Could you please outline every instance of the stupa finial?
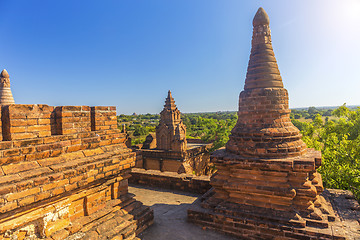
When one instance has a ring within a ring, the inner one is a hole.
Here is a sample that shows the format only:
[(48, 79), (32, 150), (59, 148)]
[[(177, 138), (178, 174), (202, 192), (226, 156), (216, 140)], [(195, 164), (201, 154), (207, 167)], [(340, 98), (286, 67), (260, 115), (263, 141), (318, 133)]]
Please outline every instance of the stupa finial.
[(269, 17), (265, 11), (262, 7), (260, 7), (254, 17), (253, 21), (253, 25), (254, 27), (260, 25), (269, 25), (270, 22)]
[(176, 107), (175, 102), (173, 98), (170, 89), (168, 92), (168, 95), (165, 101), (165, 103), (164, 107), (167, 109), (175, 109)]
[(0, 75), (2, 76), (0, 77), (9, 78), (9, 75), (6, 69), (3, 69)]
[(263, 8), (259, 8), (253, 20), (253, 26), (252, 47), (248, 67), (245, 83), (244, 89), (265, 88), (274, 87), (279, 88), (283, 88), (283, 84), (278, 67), (274, 52), (273, 51), (271, 37), (271, 33), (269, 25), (269, 18), (264, 9)]

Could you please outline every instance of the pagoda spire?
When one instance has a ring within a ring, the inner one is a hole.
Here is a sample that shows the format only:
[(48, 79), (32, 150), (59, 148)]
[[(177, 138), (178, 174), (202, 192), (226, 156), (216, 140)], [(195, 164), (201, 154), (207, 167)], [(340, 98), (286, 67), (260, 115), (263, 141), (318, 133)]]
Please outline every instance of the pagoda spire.
[(302, 154), (306, 151), (306, 145), (301, 139), (301, 135), (299, 131), (292, 123), (290, 119), (290, 111), (288, 103), (289, 99), (287, 90), (283, 86), (283, 84), (272, 47), (269, 23), (269, 18), (263, 8), (259, 8), (253, 20), (253, 28), (252, 47), (247, 72), (244, 89), (240, 94), (239, 101), (238, 121), (231, 133), (229, 142), (226, 145), (227, 151), (244, 156), (248, 156), (268, 158), (272, 158), (292, 156), (298, 156)]
[(166, 109), (173, 110), (177, 108), (175, 104), (175, 102), (174, 97), (173, 99), (170, 89), (168, 92), (168, 95), (165, 101), (165, 105), (164, 106)]
[(6, 105), (15, 104), (14, 100), (10, 87), (10, 78), (8, 72), (4, 68), (0, 74), (0, 105)]
[(257, 12), (253, 20), (253, 26), (252, 47), (247, 72), (244, 89), (263, 88), (270, 87), (272, 88), (277, 87), (282, 88), (283, 84), (278, 67), (274, 52), (273, 51), (271, 37), (271, 33), (269, 25), (270, 21), (268, 16), (264, 9), (260, 7)]

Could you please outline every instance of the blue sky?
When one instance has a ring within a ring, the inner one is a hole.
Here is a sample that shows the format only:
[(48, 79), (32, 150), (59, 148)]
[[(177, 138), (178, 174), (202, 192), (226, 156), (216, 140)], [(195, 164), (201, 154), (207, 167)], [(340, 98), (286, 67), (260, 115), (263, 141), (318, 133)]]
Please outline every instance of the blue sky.
[(0, 0), (0, 53), (0, 68), (6, 68), (10, 75), (12, 90), (16, 103), (23, 104), (41, 103), (51, 105), (115, 105), (119, 113), (157, 113), (161, 111), (168, 90), (170, 89), (181, 112), (197, 112), (237, 110), (238, 96), (243, 88), (251, 46), (252, 18), (261, 5), (269, 15), (274, 50), (282, 77), (290, 96), (290, 107), (349, 105), (360, 105), (360, 44), (360, 1), (356, 0), (276, 0), (272, 1), (208, 0), (114, 0), (100, 1), (80, 0), (76, 1), (66, 0), (57, 1), (41, 0)]

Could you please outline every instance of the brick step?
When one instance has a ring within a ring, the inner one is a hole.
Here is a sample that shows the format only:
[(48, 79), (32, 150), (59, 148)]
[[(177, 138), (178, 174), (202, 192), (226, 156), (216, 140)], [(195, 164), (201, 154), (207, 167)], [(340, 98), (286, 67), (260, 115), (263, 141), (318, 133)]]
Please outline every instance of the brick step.
[[(142, 204), (142, 203), (138, 201), (135, 201), (123, 207), (123, 209), (129, 213), (132, 213), (140, 210), (137, 208), (141, 208)], [(132, 215), (134, 215), (133, 213)]]
[[(74, 231), (75, 227), (81, 232), (75, 232), (66, 239), (73, 239), (72, 236), (81, 236), (81, 239), (88, 239), (94, 240), (98, 239), (127, 240), (135, 240), (140, 239), (136, 237), (137, 221), (133, 220), (134, 217), (130, 214), (126, 213), (123, 209), (119, 207), (122, 204), (129, 206), (130, 205), (134, 205), (135, 200), (127, 198), (127, 199), (117, 201), (117, 205), (113, 206), (108, 205), (106, 209), (99, 210), (92, 215), (75, 220), (72, 225)], [(85, 220), (89, 222), (83, 226), (77, 224)], [(83, 234), (78, 234), (83, 231)], [(118, 205), (119, 201), (122, 202)]]
[[(256, 221), (261, 221), (270, 222), (274, 224), (287, 225), (295, 227), (304, 227), (306, 223), (304, 219), (296, 220), (289, 217), (285, 217), (277, 216), (275, 212), (269, 209), (269, 214), (264, 214), (264, 209), (258, 209), (258, 210), (254, 207), (247, 206), (241, 205), (231, 207), (227, 206), (223, 206), (219, 205), (215, 208), (209, 207), (211, 206), (206, 206), (206, 201), (201, 204), (204, 208), (210, 209), (216, 214), (224, 215), (231, 218), (235, 218), (241, 221), (248, 219), (252, 219)], [(245, 211), (240, 208), (246, 208)], [(287, 212), (282, 213), (287, 215)]]
[(132, 198), (131, 200), (125, 201), (121, 204), (122, 210), (130, 214), (127, 216), (131, 218), (127, 219), (128, 220), (135, 220), (136, 222), (138, 227), (142, 226), (142, 228), (136, 230), (136, 234), (138, 234), (144, 230), (153, 223), (153, 210), (152, 210), (148, 207), (144, 205), (140, 202), (135, 200)]
[(78, 135), (60, 135), (27, 140), (8, 141), (0, 143), (0, 155), (4, 157), (0, 157), (0, 166), (23, 161), (27, 161), (38, 160), (51, 157), (56, 157), (66, 153), (75, 152), (81, 150), (92, 149), (105, 146), (119, 144), (124, 147), (124, 143), (126, 140), (126, 136), (119, 133), (104, 135), (104, 132), (91, 132), (89, 133), (81, 133), (82, 137), (79, 138)]
[(126, 231), (125, 229), (131, 225), (133, 225), (133, 222), (124, 220), (123, 222), (119, 223), (117, 223), (119, 224), (108, 229), (106, 233), (102, 234), (102, 235), (111, 237), (113, 236), (117, 236), (122, 235), (121, 232)]
[(282, 217), (270, 214), (253, 213), (241, 212), (236, 209), (236, 211), (231, 211), (232, 214), (230, 215), (230, 211), (228, 211), (221, 209), (216, 209), (216, 212), (225, 214), (226, 215), (232, 216), (237, 218), (246, 219), (250, 218), (251, 219), (267, 221), (271, 222), (275, 224), (282, 224), (291, 226), (296, 227), (304, 227), (305, 225), (305, 220), (301, 219), (299, 220)]
[[(0, 176), (0, 184), (3, 185), (17, 182), (33, 178), (38, 178), (47, 175), (50, 179), (50, 181), (53, 177), (52, 173), (63, 172), (66, 178), (66, 174), (72, 175), (76, 175), (68, 171), (66, 171), (71, 169), (78, 170), (78, 168), (82, 166), (88, 167), (93, 163), (112, 163), (118, 159), (125, 159), (129, 157), (132, 153), (128, 150), (120, 151), (107, 152), (93, 156), (85, 157), (80, 151), (76, 154), (72, 154), (72, 156), (67, 159), (65, 157), (61, 159), (54, 159), (50, 158), (46, 159), (37, 162), (23, 162), (18, 164), (8, 165), (8, 168), (12, 167), (16, 173), (10, 174), (4, 176)], [(0, 190), (0, 194), (6, 193), (6, 190)], [(55, 164), (52, 164), (57, 161), (61, 163)], [(84, 165), (89, 164), (88, 166)]]
[(124, 240), (131, 240), (135, 238), (136, 236), (136, 235), (135, 231), (137, 227), (136, 222), (137, 221), (126, 221), (129, 223), (125, 228), (121, 228), (121, 230), (116, 232), (118, 233), (117, 234), (122, 236)]
[(141, 206), (137, 208), (133, 211), (132, 210), (131, 214), (134, 215), (134, 219), (140, 221), (146, 218), (147, 214), (149, 214), (149, 213), (154, 211), (150, 210), (152, 211), (149, 211), (150, 208), (149, 207), (142, 204), (141, 205)]
[(136, 233), (137, 235), (144, 231), (146, 229), (151, 225), (153, 224), (154, 219), (154, 215), (153, 210), (152, 210), (148, 207), (144, 206), (144, 208), (140, 216), (137, 217), (137, 223), (138, 229), (137, 227)]
[(306, 225), (308, 226), (322, 228), (327, 228), (329, 227), (329, 223), (326, 221), (316, 220), (307, 218), (305, 219), (306, 221)]
[[(72, 222), (75, 229), (82, 229), (82, 231), (86, 231), (86, 229), (90, 229), (106, 220), (108, 215), (111, 214), (115, 214), (115, 216), (121, 217), (125, 220), (123, 221), (128, 221), (128, 217), (126, 216), (127, 212), (126, 214), (122, 209), (121, 205), (124, 204), (128, 204), (128, 202), (136, 201), (129, 196), (130, 195), (127, 195), (123, 196), (119, 199), (114, 199), (110, 201), (107, 202), (106, 207), (102, 209), (95, 212), (89, 216), (87, 216), (81, 217)], [(76, 231), (71, 231), (74, 232)]]
[[(253, 225), (254, 222), (248, 220), (246, 224), (230, 221), (233, 219), (228, 218), (223, 222), (212, 222), (217, 218), (213, 215), (212, 219), (205, 220), (190, 218), (189, 221), (199, 225), (203, 226), (207, 229), (218, 231), (247, 240), (263, 240), (274, 239), (274, 236), (283, 237), (288, 240), (302, 239), (329, 239), (330, 235), (323, 234), (323, 238), (319, 238), (321, 234), (316, 232), (312, 232), (306, 231), (303, 233), (299, 233), (293, 232), (292, 228), (287, 229), (282, 226), (270, 226), (271, 222), (260, 222), (256, 221), (256, 225)], [(308, 235), (314, 236), (312, 238)]]
[[(101, 180), (102, 179), (121, 174), (123, 181), (130, 177), (129, 171), (130, 163), (125, 162), (123, 163), (119, 160), (115, 159), (110, 161), (106, 160), (103, 161), (108, 163), (98, 162), (95, 164), (99, 164), (97, 169), (88, 169), (86, 165), (77, 168), (68, 170), (73, 174), (70, 176), (66, 175), (66, 172), (63, 172), (52, 174), (53, 180), (48, 176), (44, 176), (39, 178), (27, 180), (24, 182), (15, 183), (18, 185), (23, 184), (22, 189), (27, 189), (22, 191), (16, 192), (15, 188), (15, 184), (0, 187), (0, 191), (5, 192), (11, 192), (3, 195), (7, 202), (0, 204), (0, 214), (6, 212), (26, 206), (43, 200), (62, 195), (68, 192), (84, 187)], [(34, 185), (37, 180), (38, 184), (34, 186)], [(116, 160), (117, 164), (112, 162)]]
[[(30, 161), (25, 161), (18, 163), (14, 163), (6, 165), (1, 167), (2, 171), (0, 171), (5, 176), (15, 174), (15, 175), (22, 172), (26, 172), (32, 170), (34, 170), (40, 167), (49, 167), (50, 165), (54, 165), (72, 161), (77, 159), (89, 157), (93, 156), (95, 158), (103, 158), (106, 156), (112, 156), (124, 154), (130, 154), (131, 150), (127, 149), (121, 144), (116, 144), (116, 145), (94, 148), (96, 149), (90, 149), (82, 150), (74, 152), (61, 154), (60, 156), (54, 157), (44, 157), (43, 159)], [(4, 176), (0, 175), (0, 183), (4, 183)], [(22, 178), (27, 177), (27, 173), (23, 173)], [(0, 160), (1, 163), (1, 157)]]

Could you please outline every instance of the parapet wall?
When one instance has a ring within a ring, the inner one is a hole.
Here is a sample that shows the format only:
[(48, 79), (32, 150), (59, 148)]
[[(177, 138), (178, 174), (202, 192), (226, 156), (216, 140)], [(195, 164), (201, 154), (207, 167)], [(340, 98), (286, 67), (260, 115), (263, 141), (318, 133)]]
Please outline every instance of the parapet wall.
[(136, 234), (152, 222), (152, 212), (134, 199), (127, 193), (130, 168), (134, 166), (137, 155), (125, 146), (126, 134), (117, 129), (116, 111), (115, 107), (64, 106), (54, 107), (44, 105), (8, 105), (1, 108), (1, 116), (0, 167), (0, 239), (22, 239), (26, 236), (32, 239), (63, 239), (69, 236), (88, 239), (97, 239), (110, 238), (117, 236), (123, 239), (134, 239)]
[(16, 105), (3, 106), (1, 110), (1, 126), (2, 124), (1, 135), (3, 140), (17, 140), (55, 135), (60, 135), (83, 132), (87, 132), (100, 130), (117, 129), (116, 107), (106, 107), (98, 106), (94, 107), (84, 106), (62, 106), (54, 107), (46, 105)]

